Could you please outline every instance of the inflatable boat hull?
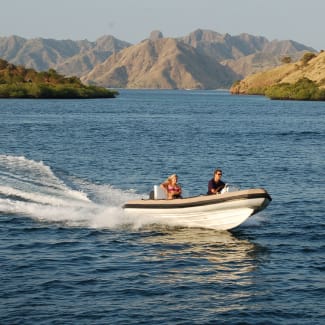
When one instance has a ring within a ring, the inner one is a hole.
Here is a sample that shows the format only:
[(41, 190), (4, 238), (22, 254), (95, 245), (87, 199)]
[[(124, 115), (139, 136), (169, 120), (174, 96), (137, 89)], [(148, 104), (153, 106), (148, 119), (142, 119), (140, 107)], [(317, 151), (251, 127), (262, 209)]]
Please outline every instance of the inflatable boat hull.
[(126, 214), (130, 216), (134, 216), (144, 218), (150, 218), (153, 223), (173, 225), (188, 227), (197, 227), (214, 229), (219, 230), (228, 230), (236, 227), (243, 223), (252, 215), (266, 208), (272, 199), (265, 189), (249, 189), (244, 190), (215, 195), (205, 195), (180, 199), (168, 200), (136, 200), (127, 202), (123, 207)]

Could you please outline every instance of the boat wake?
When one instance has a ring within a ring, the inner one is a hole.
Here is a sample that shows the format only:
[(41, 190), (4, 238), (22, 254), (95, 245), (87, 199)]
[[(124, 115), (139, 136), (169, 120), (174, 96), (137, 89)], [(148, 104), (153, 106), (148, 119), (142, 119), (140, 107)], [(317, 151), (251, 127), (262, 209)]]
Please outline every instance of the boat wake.
[[(123, 191), (106, 184), (100, 185), (86, 181), (59, 171), (54, 171), (41, 161), (34, 161), (21, 156), (0, 155), (0, 215), (14, 215), (20, 217), (28, 217), (41, 222), (59, 223), (67, 227), (108, 228), (108, 229), (125, 228), (138, 229), (150, 225), (160, 223), (159, 219), (149, 214), (131, 215), (126, 213), (122, 207), (126, 201), (141, 199), (148, 196), (137, 194), (132, 190)], [(175, 218), (161, 223), (173, 227), (181, 224), (175, 224)], [(188, 226), (184, 221), (181, 225)]]
[(62, 223), (66, 226), (75, 226), (97, 228), (115, 228), (130, 225), (135, 228), (141, 226), (137, 221), (125, 216), (121, 207), (125, 201), (138, 198), (140, 196), (131, 191), (124, 191), (116, 189), (109, 185), (98, 185), (73, 177), (65, 175), (59, 176), (53, 172), (51, 168), (42, 162), (33, 161), (23, 157), (4, 155), (0, 155), (0, 214), (13, 214), (19, 216), (31, 217), (35, 220), (46, 222), (57, 222)]

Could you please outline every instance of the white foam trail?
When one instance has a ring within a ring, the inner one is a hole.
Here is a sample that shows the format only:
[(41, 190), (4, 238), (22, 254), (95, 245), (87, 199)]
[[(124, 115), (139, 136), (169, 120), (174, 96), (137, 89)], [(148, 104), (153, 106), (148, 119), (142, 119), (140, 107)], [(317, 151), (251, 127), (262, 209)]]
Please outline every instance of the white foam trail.
[(0, 212), (7, 214), (14, 214), (28, 216), (39, 221), (54, 222), (59, 222), (63, 223), (67, 226), (78, 226), (96, 228), (115, 228), (124, 225), (134, 224), (134, 220), (131, 220), (124, 215), (122, 205), (128, 200), (140, 197), (132, 191), (128, 191), (124, 192), (109, 185), (96, 185), (76, 178), (72, 179), (73, 183), (78, 186), (78, 190), (74, 190), (70, 188), (60, 179), (54, 174), (50, 167), (46, 166), (43, 162), (38, 162), (22, 157), (0, 155)]
[[(28, 201), (32, 201), (44, 204), (48, 204), (60, 206), (69, 205), (73, 204), (80, 205), (82, 201), (83, 200), (75, 200), (76, 201), (74, 204), (74, 200), (70, 200), (72, 199), (67, 200), (67, 198), (61, 198), (53, 196), (46, 194), (35, 193), (31, 193), (10, 187), (6, 186), (0, 186), (0, 194), (2, 194), (8, 196), (13, 196)], [(89, 202), (89, 200), (86, 201)]]
[[(63, 178), (67, 178), (67, 183), (71, 184), (71, 188), (61, 179), (57, 177), (50, 167), (42, 162), (38, 162), (22, 157), (0, 155), (0, 213), (7, 214), (14, 214), (18, 216), (27, 216), (42, 222), (58, 222), (70, 227), (106, 228), (110, 229), (128, 226), (133, 229), (138, 229), (151, 224), (159, 222), (156, 218), (146, 217), (131, 217), (125, 215), (122, 206), (127, 201), (148, 196), (136, 194), (133, 190), (125, 191), (115, 188), (110, 185), (97, 185), (78, 178), (64, 175)], [(261, 219), (255, 218), (248, 221), (251, 225), (260, 223)], [(170, 226), (175, 226), (171, 219)]]
[(65, 185), (64, 182), (55, 176), (51, 169), (42, 162), (38, 162), (26, 159), (25, 157), (21, 157), (0, 155), (0, 184), (11, 184), (5, 187), (11, 187), (19, 189), (20, 193), (24, 191), (31, 194), (35, 192), (40, 191), (42, 195), (47, 194), (57, 196), (62, 196), (65, 198), (69, 198), (84, 201), (89, 201), (86, 195), (79, 191), (72, 190)]

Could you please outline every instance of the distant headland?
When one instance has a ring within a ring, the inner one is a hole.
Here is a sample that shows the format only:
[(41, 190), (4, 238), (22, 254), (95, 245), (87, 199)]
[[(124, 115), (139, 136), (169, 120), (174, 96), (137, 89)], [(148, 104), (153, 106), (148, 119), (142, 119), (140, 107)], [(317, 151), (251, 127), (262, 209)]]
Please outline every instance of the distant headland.
[(291, 62), (290, 57), (285, 57), (281, 66), (248, 76), (242, 80), (234, 83), (230, 90), (232, 94), (264, 95), (272, 99), (295, 100), (314, 100), (325, 101), (325, 52), (321, 51), (319, 54), (308, 52), (304, 54), (298, 62)]
[(22, 98), (73, 99), (106, 98), (114, 98), (119, 93), (116, 91), (110, 90), (103, 87), (93, 86), (87, 86), (82, 83), (78, 77), (66, 77), (58, 73), (53, 69), (49, 69), (48, 71), (38, 72), (32, 69), (14, 65), (0, 58), (0, 98)]

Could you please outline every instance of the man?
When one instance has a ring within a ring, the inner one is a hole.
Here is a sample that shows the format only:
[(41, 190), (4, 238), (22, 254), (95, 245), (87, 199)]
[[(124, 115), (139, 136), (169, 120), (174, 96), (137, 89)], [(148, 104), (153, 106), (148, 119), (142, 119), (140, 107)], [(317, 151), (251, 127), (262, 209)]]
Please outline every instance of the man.
[(209, 181), (208, 186), (208, 191), (207, 193), (208, 195), (220, 193), (223, 188), (225, 187), (225, 183), (222, 181), (221, 180), (222, 174), (222, 170), (218, 169), (217, 168), (214, 172), (214, 177)]

